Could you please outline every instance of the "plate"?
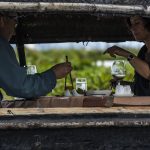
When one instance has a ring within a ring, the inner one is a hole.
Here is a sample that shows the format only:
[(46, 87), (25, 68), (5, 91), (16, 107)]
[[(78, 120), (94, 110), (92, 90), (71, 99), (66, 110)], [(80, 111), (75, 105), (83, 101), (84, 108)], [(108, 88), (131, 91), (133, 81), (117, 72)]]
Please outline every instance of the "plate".
[(113, 96), (118, 97), (131, 97), (135, 95), (132, 93), (130, 94), (113, 94)]
[(97, 96), (104, 95), (109, 96), (110, 95), (112, 91), (110, 90), (90, 90), (86, 92), (87, 97), (88, 96), (93, 95), (94, 96), (99, 95)]
[(100, 94), (102, 95), (89, 95), (87, 96), (99, 97), (108, 96), (106, 95)]

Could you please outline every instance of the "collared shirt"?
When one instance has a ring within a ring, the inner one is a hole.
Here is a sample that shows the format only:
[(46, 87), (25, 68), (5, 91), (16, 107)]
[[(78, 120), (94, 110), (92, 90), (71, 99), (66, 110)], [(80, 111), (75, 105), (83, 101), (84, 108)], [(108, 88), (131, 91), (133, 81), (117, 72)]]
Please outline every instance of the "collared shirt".
[(15, 52), (11, 46), (8, 41), (1, 37), (0, 38), (0, 86), (8, 95), (17, 97), (28, 98), (43, 96), (47, 94), (52, 91), (52, 90), (56, 85), (56, 77), (54, 72), (52, 71), (54, 70), (49, 69), (44, 72), (35, 74), (33, 75), (27, 75), (26, 68), (24, 67), (20, 67), (20, 66), (16, 58)]

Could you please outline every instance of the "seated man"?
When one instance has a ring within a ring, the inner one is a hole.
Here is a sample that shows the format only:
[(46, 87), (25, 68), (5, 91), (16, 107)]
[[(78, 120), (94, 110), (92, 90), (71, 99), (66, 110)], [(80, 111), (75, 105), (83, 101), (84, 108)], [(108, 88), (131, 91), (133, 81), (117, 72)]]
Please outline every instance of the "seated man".
[(1, 68), (0, 75), (0, 88), (4, 89), (7, 94), (11, 96), (17, 97), (28, 98), (43, 96), (45, 95), (54, 89), (56, 85), (56, 80), (59, 79), (64, 78), (67, 74), (71, 72), (72, 68), (71, 64), (68, 62), (61, 63), (56, 65), (49, 69), (44, 72), (35, 74), (33, 75), (27, 75), (25, 67), (20, 67), (20, 66), (16, 58), (15, 53), (13, 49), (9, 43), (9, 41), (14, 33), (16, 25), (16, 21), (13, 16), (0, 14), (0, 70)]

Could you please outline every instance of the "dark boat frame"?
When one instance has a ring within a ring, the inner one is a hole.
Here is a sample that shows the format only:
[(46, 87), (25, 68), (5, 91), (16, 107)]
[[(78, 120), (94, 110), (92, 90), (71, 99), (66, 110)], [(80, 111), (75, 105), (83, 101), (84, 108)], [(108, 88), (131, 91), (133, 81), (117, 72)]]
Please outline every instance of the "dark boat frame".
[(105, 108), (73, 108), (33, 108), (22, 109), (20, 108), (12, 109), (6, 108), (0, 110), (1, 115), (0, 130), (0, 148), (4, 150), (29, 150), (33, 149), (38, 150), (49, 150), (47, 149), (59, 150), (63, 149), (70, 150), (103, 150), (116, 149), (120, 150), (127, 149), (137, 149), (148, 150), (150, 147), (149, 141), (150, 139), (149, 130), (150, 132), (150, 107), (119, 107)]

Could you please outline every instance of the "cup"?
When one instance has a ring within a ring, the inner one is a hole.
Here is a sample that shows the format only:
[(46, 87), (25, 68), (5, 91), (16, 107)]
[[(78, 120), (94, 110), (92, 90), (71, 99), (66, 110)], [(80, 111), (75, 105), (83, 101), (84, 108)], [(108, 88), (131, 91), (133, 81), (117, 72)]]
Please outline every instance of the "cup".
[(87, 91), (87, 79), (85, 78), (76, 78), (76, 90), (80, 89), (84, 91)]
[(37, 71), (36, 65), (27, 65), (27, 74), (28, 74), (32, 75), (38, 72)]

